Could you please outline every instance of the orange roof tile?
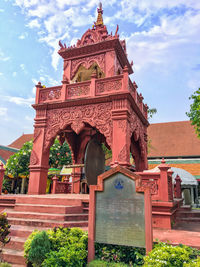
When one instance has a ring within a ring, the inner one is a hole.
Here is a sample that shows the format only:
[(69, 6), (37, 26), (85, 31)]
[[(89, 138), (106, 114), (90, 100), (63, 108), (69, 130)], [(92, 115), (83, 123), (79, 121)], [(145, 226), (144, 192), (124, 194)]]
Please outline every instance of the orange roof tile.
[(190, 121), (181, 121), (177, 122), (160, 123), (152, 124), (148, 127), (148, 138), (150, 141), (150, 146), (149, 150), (148, 157), (170, 157), (193, 156), (200, 156), (200, 140), (195, 132), (194, 126), (192, 126)]
[(24, 143), (33, 139), (33, 134), (24, 134), (10, 144), (9, 146), (11, 147), (20, 149), (23, 145)]

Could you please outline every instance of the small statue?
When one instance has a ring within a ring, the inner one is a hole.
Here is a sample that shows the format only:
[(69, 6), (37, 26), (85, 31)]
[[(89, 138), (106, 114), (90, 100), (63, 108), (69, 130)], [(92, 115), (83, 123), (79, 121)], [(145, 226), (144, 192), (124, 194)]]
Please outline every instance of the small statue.
[[(60, 39), (59, 41), (59, 45), (61, 49), (65, 49), (65, 48), (62, 43)], [(66, 45), (65, 44), (65, 46), (66, 46)]]
[(119, 28), (118, 23), (117, 25), (115, 35), (115, 37), (118, 37), (118, 33), (117, 35)]

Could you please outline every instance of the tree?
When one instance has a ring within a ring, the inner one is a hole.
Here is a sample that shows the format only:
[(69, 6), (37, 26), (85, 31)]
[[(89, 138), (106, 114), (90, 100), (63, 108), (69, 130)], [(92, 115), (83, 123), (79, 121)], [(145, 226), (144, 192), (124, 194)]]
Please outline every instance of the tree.
[[(6, 175), (11, 175), (14, 177), (25, 176), (26, 178), (29, 174), (29, 166), (31, 151), (32, 151), (33, 141), (29, 141), (24, 144), (22, 148), (8, 159), (6, 166)], [(61, 146), (58, 141), (57, 138), (52, 146), (51, 145), (49, 159), (49, 164), (51, 168), (57, 168), (61, 169), (63, 165), (66, 165), (71, 164), (72, 160), (71, 159), (71, 152), (67, 143), (66, 142)]]
[(200, 136), (200, 88), (192, 94), (189, 98), (189, 99), (193, 100), (193, 102), (190, 106), (190, 111), (185, 113), (189, 117), (192, 124), (193, 125), (195, 126), (196, 132), (199, 138)]
[(153, 109), (148, 109), (148, 119), (150, 119), (154, 116), (153, 115), (157, 113), (157, 109), (155, 108), (151, 108)]

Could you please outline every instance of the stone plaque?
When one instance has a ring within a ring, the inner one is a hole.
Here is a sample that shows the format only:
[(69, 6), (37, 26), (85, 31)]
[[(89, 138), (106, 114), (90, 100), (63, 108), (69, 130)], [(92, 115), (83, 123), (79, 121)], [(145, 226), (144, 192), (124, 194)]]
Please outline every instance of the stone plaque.
[(95, 219), (96, 217), (95, 225), (95, 241), (101, 243), (113, 244), (120, 245), (140, 247), (145, 247), (145, 225), (144, 202), (144, 193), (135, 193), (135, 181), (121, 173), (116, 173), (104, 181), (104, 191), (100, 192), (96, 191), (96, 204)]
[(100, 143), (95, 139), (91, 139), (93, 140), (89, 141), (87, 147), (86, 146), (85, 158), (84, 163), (85, 161), (85, 174), (87, 181), (88, 185), (96, 185), (97, 183), (97, 177), (104, 172), (105, 168), (105, 156), (102, 148)]

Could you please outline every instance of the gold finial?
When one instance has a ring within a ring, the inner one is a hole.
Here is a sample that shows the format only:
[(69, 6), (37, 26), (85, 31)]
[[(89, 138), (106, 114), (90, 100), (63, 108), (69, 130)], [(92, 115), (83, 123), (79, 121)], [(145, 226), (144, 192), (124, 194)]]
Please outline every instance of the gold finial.
[(97, 20), (95, 24), (95, 26), (101, 25), (105, 25), (103, 23), (103, 19), (102, 15), (103, 13), (102, 4), (100, 1), (99, 6), (99, 8), (97, 8), (98, 15)]

